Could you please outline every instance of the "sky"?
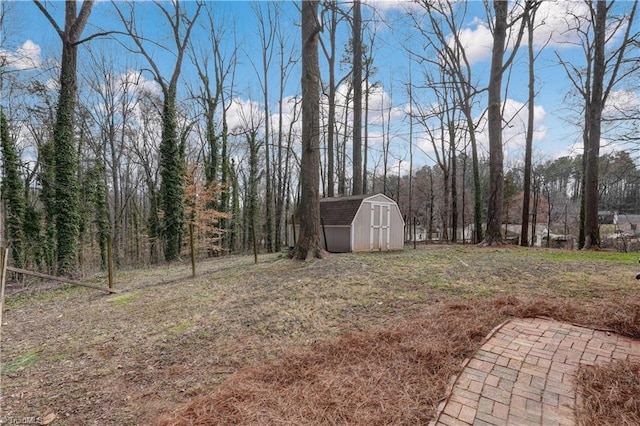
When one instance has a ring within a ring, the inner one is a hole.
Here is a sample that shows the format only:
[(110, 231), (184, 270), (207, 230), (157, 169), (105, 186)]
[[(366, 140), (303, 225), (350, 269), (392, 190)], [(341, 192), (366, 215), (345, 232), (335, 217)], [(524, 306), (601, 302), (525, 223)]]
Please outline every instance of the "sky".
[[(373, 59), (377, 72), (370, 81), (378, 85), (370, 99), (370, 145), (372, 150), (369, 167), (380, 167), (383, 120), (390, 118), (391, 169), (408, 169), (409, 136), (407, 112), (411, 108), (407, 92), (410, 68), (413, 84), (425, 85), (418, 62), (409, 65), (412, 51), (427, 57), (432, 54), (423, 36), (413, 29), (411, 15), (418, 16), (421, 10), (415, 3), (400, 1), (389, 2), (364, 0), (363, 11), (366, 28), (363, 42), (373, 46)], [(575, 109), (571, 96), (571, 83), (559, 63), (560, 57), (582, 67), (582, 52), (574, 32), (567, 29), (573, 17), (587, 14), (585, 3), (577, 1), (545, 1), (539, 11), (539, 25), (536, 29), (534, 44), (536, 56), (536, 89), (534, 153), (537, 163), (580, 152), (581, 130), (571, 122)], [(241, 127), (251, 112), (259, 116), (263, 108), (259, 27), (256, 12), (268, 13), (268, 2), (225, 1), (209, 3), (217, 29), (223, 32), (223, 49), (228, 57), (238, 46), (238, 56), (233, 97), (234, 101), (229, 117), (232, 127)], [(52, 27), (31, 1), (6, 2), (2, 1), (7, 13), (3, 26), (0, 54), (10, 64), (9, 69), (28, 78), (38, 78), (55, 88), (55, 74), (51, 66), (60, 56), (60, 41)], [(504, 131), (506, 166), (522, 162), (527, 111), (527, 46), (523, 45), (515, 59), (513, 69), (502, 86), (509, 90), (503, 99), (506, 125)], [(487, 84), (492, 44), (490, 21), (481, 1), (464, 3), (468, 10), (461, 24), (460, 36), (465, 45), (475, 82), (482, 88)], [(146, 63), (141, 56), (128, 53), (112, 40), (97, 39), (86, 45), (94, 55), (102, 51), (111, 52), (110, 59), (122, 78), (137, 77), (151, 90), (159, 90), (151, 75), (145, 72)], [(137, 2), (136, 9), (142, 34), (160, 45), (169, 46), (172, 42), (168, 28), (153, 2)], [(287, 49), (294, 57), (299, 53), (299, 3), (281, 2), (280, 24)], [(121, 27), (110, 2), (98, 1), (94, 7), (85, 35)], [(621, 84), (612, 95), (609, 107), (637, 110), (640, 104), (637, 77), (625, 86)], [(433, 163), (435, 157), (430, 139), (416, 122), (412, 149), (416, 166)], [(277, 109), (277, 95), (280, 78), (278, 74), (278, 60), (275, 56), (268, 79), (271, 95), (269, 103), (273, 114)], [(203, 14), (193, 32), (193, 43), (205, 52), (210, 47), (209, 34), (204, 25), (207, 18)], [(294, 64), (285, 85), (285, 95), (292, 98), (300, 95), (300, 62)], [(189, 88), (197, 83), (196, 71), (187, 58), (183, 69), (180, 96), (186, 96)], [(173, 57), (159, 46), (150, 50), (165, 74), (170, 72)], [(62, 25), (63, 5), (62, 1), (50, 1), (45, 3), (56, 20)], [(348, 26), (341, 22), (337, 42), (339, 59), (349, 36)], [(436, 101), (428, 92), (416, 89), (418, 101), (426, 109)], [(486, 156), (487, 136), (481, 125), (477, 137)], [(483, 116), (487, 98), (481, 96), (476, 107), (478, 120)], [(88, 52), (84, 46), (80, 52), (80, 69), (87, 66)], [(326, 63), (321, 50), (320, 55), (323, 79), (327, 80)], [(631, 2), (618, 2), (617, 9), (628, 9)], [(621, 30), (612, 35), (612, 47), (620, 36)], [(338, 80), (348, 72), (344, 67), (338, 70)], [(196, 4), (186, 2), (187, 11), (193, 11)], [(345, 85), (339, 87), (339, 96), (345, 92)], [(326, 40), (328, 36), (326, 29), (321, 36)], [(289, 112), (292, 105), (284, 104)]]

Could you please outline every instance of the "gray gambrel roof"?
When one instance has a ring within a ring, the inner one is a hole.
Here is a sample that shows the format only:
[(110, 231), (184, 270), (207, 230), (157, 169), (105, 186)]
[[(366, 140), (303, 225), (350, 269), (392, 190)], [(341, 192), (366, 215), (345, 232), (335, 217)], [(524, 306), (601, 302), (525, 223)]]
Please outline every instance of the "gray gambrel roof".
[[(363, 201), (371, 198), (380, 197), (384, 198), (386, 203), (387, 202), (396, 204), (394, 200), (380, 193), (373, 194), (326, 198), (320, 198), (320, 216), (325, 226), (351, 226)], [(298, 223), (298, 214), (296, 211), (296, 223)]]
[(332, 225), (336, 226), (343, 225), (351, 225), (364, 199), (371, 197), (371, 195), (360, 195), (356, 196), (331, 198), (326, 198), (320, 199), (320, 215), (325, 225)]

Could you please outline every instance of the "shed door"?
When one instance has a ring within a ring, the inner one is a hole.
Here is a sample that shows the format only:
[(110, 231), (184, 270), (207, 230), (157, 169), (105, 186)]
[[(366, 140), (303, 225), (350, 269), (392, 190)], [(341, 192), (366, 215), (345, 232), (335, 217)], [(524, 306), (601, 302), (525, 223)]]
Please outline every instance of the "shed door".
[(390, 204), (375, 204), (371, 203), (371, 219), (370, 242), (370, 250), (389, 250), (390, 232)]

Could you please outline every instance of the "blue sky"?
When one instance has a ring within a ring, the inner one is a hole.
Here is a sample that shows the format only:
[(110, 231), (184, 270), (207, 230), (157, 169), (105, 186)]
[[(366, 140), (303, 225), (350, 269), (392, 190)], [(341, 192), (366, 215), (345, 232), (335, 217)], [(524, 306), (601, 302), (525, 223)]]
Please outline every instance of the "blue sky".
[[(408, 120), (404, 113), (408, 108), (407, 84), (409, 72), (409, 48), (422, 52), (425, 42), (417, 32), (412, 30), (408, 14), (420, 14), (420, 9), (412, 3), (366, 1), (362, 14), (370, 27), (363, 39), (366, 44), (375, 28), (374, 49), (374, 65), (379, 69), (373, 79), (381, 86), (372, 97), (372, 109), (370, 131), (372, 151), (370, 167), (379, 167), (382, 138), (381, 122), (383, 109), (392, 119), (391, 130), (392, 157), (390, 167), (408, 167)], [(558, 63), (558, 55), (577, 64), (581, 63), (581, 50), (575, 43), (574, 33), (566, 31), (568, 8), (578, 15), (586, 11), (583, 2), (546, 2), (539, 13), (543, 20), (536, 33), (536, 49), (547, 43), (536, 61), (536, 130), (534, 151), (538, 162), (577, 152), (575, 145), (580, 143), (580, 129), (567, 122), (572, 113), (566, 97), (572, 86)], [(218, 28), (225, 30), (228, 52), (239, 46), (234, 96), (239, 109), (252, 107), (260, 111), (262, 100), (260, 78), (253, 67), (261, 68), (256, 9), (267, 10), (267, 2), (228, 1), (211, 3)], [(14, 69), (31, 78), (56, 75), (42, 71), (47, 64), (59, 57), (60, 42), (52, 27), (32, 2), (5, 2), (8, 12), (0, 53), (12, 61)], [(527, 83), (526, 46), (522, 46), (515, 62), (505, 103), (506, 120), (511, 124), (505, 129), (507, 167), (521, 159), (526, 115)], [(481, 86), (487, 83), (491, 44), (491, 36), (482, 2), (468, 2), (469, 10), (462, 25), (462, 33), (472, 65), (474, 79)], [(136, 8), (144, 35), (161, 43), (171, 42), (158, 10), (152, 2), (137, 2)], [(280, 21), (290, 49), (299, 51), (299, 14), (296, 3), (281, 2), (282, 16)], [(120, 28), (111, 3), (98, 1), (94, 8), (85, 35), (102, 30)], [(123, 74), (129, 69), (143, 69), (146, 65), (143, 58), (129, 54), (110, 41), (96, 40), (90, 46), (94, 51), (119, 49), (115, 57)], [(433, 163), (433, 149), (428, 139), (416, 125), (415, 152), (417, 165)], [(618, 87), (619, 91), (612, 99), (625, 99), (625, 108), (638, 108), (637, 93), (638, 80)], [(272, 111), (276, 110), (276, 98), (279, 81), (277, 57), (269, 77)], [(299, 63), (287, 81), (285, 96), (299, 96)], [(200, 25), (194, 29), (194, 43), (206, 47), (208, 42), (207, 31)], [(186, 59), (182, 77), (185, 85), (196, 82), (193, 68)], [(339, 26), (338, 58), (348, 38), (348, 26), (343, 23)], [(62, 23), (63, 2), (46, 3), (58, 21)], [(171, 56), (154, 48), (154, 57), (168, 68), (172, 62)], [(420, 82), (419, 67), (414, 63), (412, 70), (414, 82)], [(486, 98), (480, 98), (477, 113), (479, 118), (486, 106)], [(630, 2), (620, 2), (617, 8), (628, 9)], [(425, 93), (424, 106), (435, 101)], [(479, 141), (486, 141), (486, 135), (480, 131)], [(325, 60), (320, 52), (321, 64), (326, 72)], [(86, 58), (86, 52), (81, 50), (80, 63)], [(193, 10), (194, 3), (185, 3), (188, 10)], [(338, 70), (339, 79), (347, 70)], [(184, 85), (180, 95), (187, 95)], [(204, 23), (206, 16), (201, 16), (200, 24)], [(145, 78), (151, 79), (150, 75), (142, 73)]]

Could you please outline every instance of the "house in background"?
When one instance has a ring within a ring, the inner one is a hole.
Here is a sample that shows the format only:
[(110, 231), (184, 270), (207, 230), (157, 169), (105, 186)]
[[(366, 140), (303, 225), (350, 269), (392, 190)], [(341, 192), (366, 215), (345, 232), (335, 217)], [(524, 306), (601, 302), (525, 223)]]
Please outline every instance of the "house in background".
[[(404, 246), (404, 220), (396, 202), (383, 194), (341, 197), (320, 199), (320, 212), (321, 220), (320, 239), (324, 249), (329, 252), (338, 253), (374, 251), (401, 250)], [(290, 223), (287, 228), (288, 232), (287, 238), (289, 247), (293, 247), (295, 243), (294, 239), (299, 235), (299, 224), (296, 219), (295, 231)]]
[(619, 230), (627, 234), (636, 236), (640, 235), (640, 214), (629, 214), (619, 213), (617, 216), (617, 225)]

